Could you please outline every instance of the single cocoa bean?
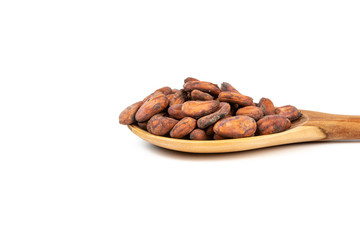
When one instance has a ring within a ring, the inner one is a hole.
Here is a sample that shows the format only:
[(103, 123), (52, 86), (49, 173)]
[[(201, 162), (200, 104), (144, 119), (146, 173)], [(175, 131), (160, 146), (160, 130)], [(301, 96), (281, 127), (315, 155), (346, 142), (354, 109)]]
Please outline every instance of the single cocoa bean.
[(166, 117), (159, 117), (153, 116), (148, 122), (147, 126), (147, 130), (151, 133), (155, 135), (163, 136), (170, 132), (170, 131), (178, 122), (179, 121), (172, 118)]
[(214, 125), (209, 126), (206, 130), (205, 129), (206, 135), (209, 137), (207, 138), (212, 138), (214, 134), (214, 130), (213, 129)]
[(156, 90), (155, 92), (160, 92), (164, 94), (165, 95), (171, 94), (172, 93), (172, 89), (170, 87), (166, 86), (167, 87), (163, 87)]
[(246, 116), (238, 115), (240, 116), (236, 116), (228, 118), (223, 119), (217, 122), (214, 126), (214, 130), (215, 134), (217, 134), (225, 138), (239, 138), (252, 136), (255, 134), (256, 130), (256, 123), (254, 119), (250, 117)]
[(223, 118), (229, 113), (231, 108), (229, 103), (221, 102), (219, 106), (220, 107), (219, 110), (213, 113), (200, 118), (200, 119), (197, 120), (197, 124), (199, 128), (203, 129), (206, 128), (215, 123), (219, 120)]
[(191, 91), (191, 99), (193, 100), (197, 100), (204, 101), (213, 100), (213, 98), (210, 94), (206, 93), (203, 92), (195, 89), (196, 90)]
[[(180, 90), (175, 93), (172, 95), (174, 96), (169, 99), (169, 106), (172, 106), (177, 104), (181, 104), (185, 102), (186, 100), (186, 93), (182, 90)], [(170, 96), (173, 94), (168, 95)]]
[(173, 105), (168, 108), (168, 113), (171, 117), (176, 119), (179, 120), (183, 119), (184, 118), (188, 116), (182, 111), (182, 105), (184, 104), (175, 104), (177, 105)]
[(204, 130), (200, 129), (197, 129), (193, 130), (190, 134), (189, 138), (191, 139), (189, 140), (207, 140), (208, 138), (208, 137), (205, 132)]
[(147, 130), (147, 125), (148, 121), (144, 121), (146, 122), (138, 122), (137, 124), (141, 129), (146, 130)]
[(221, 85), (221, 89), (222, 91), (226, 91), (235, 92), (240, 94), (240, 92), (229, 83), (225, 82), (224, 81)]
[(220, 88), (216, 85), (212, 83), (208, 82), (198, 81), (189, 81), (184, 84), (184, 90), (187, 91), (199, 90), (204, 92), (209, 93), (216, 96), (221, 92)]
[(290, 128), (291, 124), (290, 120), (287, 117), (279, 115), (268, 115), (257, 121), (257, 133), (260, 135), (264, 135), (282, 132)]
[(258, 107), (263, 111), (264, 115), (274, 115), (275, 113), (275, 108), (273, 103), (270, 99), (266, 98), (261, 98), (258, 104)]
[(214, 134), (213, 137), (214, 140), (224, 140), (225, 138), (217, 134)]
[(210, 114), (218, 110), (220, 102), (212, 100), (210, 101), (189, 101), (185, 102), (182, 106), (182, 111), (187, 115), (194, 118), (199, 118), (206, 115)]
[(194, 130), (196, 126), (196, 120), (193, 118), (189, 117), (185, 117), (176, 124), (170, 132), (170, 136), (174, 138), (183, 138)]
[(291, 105), (287, 105), (285, 106), (279, 107), (275, 109), (275, 114), (280, 115), (287, 117), (290, 121), (294, 121), (301, 117), (302, 115), (302, 113), (295, 107)]
[(264, 116), (263, 111), (259, 108), (255, 106), (248, 106), (241, 108), (237, 110), (236, 115), (243, 115), (251, 117), (256, 121), (260, 119)]
[(253, 104), (253, 100), (251, 97), (247, 96), (234, 92), (227, 91), (225, 92), (221, 92), (219, 95), (219, 100), (222, 102), (226, 102), (239, 104), (241, 106), (249, 106)]
[(135, 121), (135, 117), (136, 113), (141, 106), (143, 105), (143, 101), (139, 101), (139, 102), (133, 104), (128, 107), (121, 112), (119, 116), (119, 123), (125, 125), (129, 125), (134, 123)]
[(166, 96), (162, 93), (158, 93), (160, 94), (156, 94), (145, 102), (144, 103), (139, 109), (136, 114), (135, 118), (138, 122), (142, 122), (146, 121), (156, 114), (164, 110), (168, 105), (168, 100)]
[(194, 81), (198, 82), (199, 80), (195, 78), (189, 77), (185, 79), (184, 82), (185, 83), (189, 82)]

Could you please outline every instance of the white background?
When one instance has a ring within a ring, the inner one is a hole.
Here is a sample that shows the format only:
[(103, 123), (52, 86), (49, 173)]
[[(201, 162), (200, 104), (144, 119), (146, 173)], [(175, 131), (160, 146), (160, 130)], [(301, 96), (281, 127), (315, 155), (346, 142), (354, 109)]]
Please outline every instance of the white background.
[(360, 1), (161, 1), (4, 1), (0, 4), (0, 239), (198, 239), (360, 239), (360, 179), (359, 142), (309, 143), (270, 148), (239, 153), (195, 155), (169, 151), (154, 147), (135, 136), (124, 126), (118, 124), (118, 115), (125, 107), (143, 98), (154, 90), (166, 85), (181, 89), (183, 79), (189, 76), (217, 83), (227, 81), (257, 101), (262, 97), (271, 98), (277, 106), (291, 104), (303, 109), (332, 113), (360, 115), (358, 82), (360, 78)]

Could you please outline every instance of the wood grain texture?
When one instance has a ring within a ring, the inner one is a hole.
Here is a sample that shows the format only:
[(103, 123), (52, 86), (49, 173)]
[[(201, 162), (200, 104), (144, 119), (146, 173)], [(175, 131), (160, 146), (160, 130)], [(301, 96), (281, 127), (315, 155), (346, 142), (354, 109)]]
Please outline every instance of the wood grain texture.
[(360, 116), (351, 116), (328, 114), (311, 111), (302, 110), (303, 116), (294, 122), (289, 130), (279, 133), (268, 135), (234, 139), (200, 141), (194, 140), (176, 139), (158, 136), (153, 135), (145, 131), (134, 125), (129, 125), (129, 129), (135, 134), (146, 141), (160, 147), (178, 151), (196, 153), (214, 153), (235, 152), (268, 147), (287, 144), (314, 141), (321, 141), (345, 139), (360, 139)]

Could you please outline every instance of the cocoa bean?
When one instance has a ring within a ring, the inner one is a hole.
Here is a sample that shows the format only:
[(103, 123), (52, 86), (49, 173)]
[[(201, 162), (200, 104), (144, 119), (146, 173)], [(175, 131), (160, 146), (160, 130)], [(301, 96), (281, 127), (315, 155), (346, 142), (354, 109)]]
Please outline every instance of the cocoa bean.
[(176, 119), (179, 120), (183, 119), (184, 118), (188, 116), (182, 111), (182, 105), (184, 104), (175, 104), (177, 105), (173, 105), (168, 108), (168, 113), (171, 117)]
[(279, 107), (275, 109), (275, 114), (280, 115), (287, 117), (290, 121), (294, 121), (301, 117), (302, 115), (300, 111), (295, 107), (291, 105), (287, 105), (285, 106)]
[(146, 121), (156, 114), (164, 110), (168, 105), (168, 100), (166, 96), (162, 93), (158, 93), (160, 94), (156, 94), (145, 102), (144, 103), (139, 109), (136, 113), (135, 118), (138, 122), (142, 122)]
[(195, 89), (196, 90), (191, 91), (191, 99), (193, 100), (197, 100), (204, 101), (213, 100), (213, 98), (210, 94), (206, 93), (203, 92)]
[(221, 85), (221, 89), (222, 91), (226, 91), (235, 92), (240, 94), (240, 92), (229, 83), (225, 82), (224, 81)]
[(196, 120), (193, 118), (189, 117), (185, 117), (176, 124), (170, 132), (170, 136), (174, 138), (183, 138), (194, 130), (196, 126)]
[(172, 95), (174, 96), (169, 99), (169, 106), (171, 106), (184, 103), (186, 100), (186, 93), (182, 90), (180, 90), (173, 94), (168, 95), (170, 96)]
[(210, 114), (218, 110), (220, 102), (212, 100), (210, 101), (189, 101), (185, 102), (182, 106), (182, 111), (187, 115), (194, 118), (199, 118), (206, 115)]
[(257, 121), (257, 133), (260, 135), (264, 135), (282, 132), (290, 128), (291, 124), (290, 120), (287, 117), (279, 115), (268, 115)]
[(157, 117), (156, 115), (149, 119), (147, 126), (147, 130), (151, 133), (155, 135), (163, 136), (170, 132), (170, 131), (178, 122), (179, 121), (172, 118), (166, 117)]
[(250, 117), (246, 116), (238, 115), (240, 116), (236, 116), (228, 118), (223, 119), (217, 122), (214, 126), (214, 130), (215, 134), (217, 134), (225, 138), (239, 138), (252, 136), (255, 134), (256, 130), (256, 123), (254, 119)]
[(249, 106), (253, 104), (253, 100), (251, 97), (247, 96), (234, 92), (227, 91), (225, 92), (221, 92), (219, 95), (219, 100), (223, 102), (235, 103), (240, 105), (241, 106)]
[(220, 106), (219, 110), (213, 113), (200, 118), (200, 119), (197, 120), (197, 124), (199, 128), (203, 129), (206, 128), (215, 123), (219, 120), (223, 118), (229, 113), (231, 108), (229, 103), (221, 102), (219, 106)]
[(134, 123), (135, 121), (135, 115), (139, 108), (143, 105), (143, 101), (139, 101), (139, 102), (133, 104), (128, 107), (121, 112), (119, 116), (119, 123), (125, 125), (129, 125)]
[(216, 140), (224, 140), (225, 138), (217, 134), (214, 134), (213, 139)]
[(259, 108), (255, 106), (248, 106), (241, 108), (237, 110), (236, 115), (243, 115), (251, 117), (256, 121), (260, 119), (264, 116), (263, 111)]
[(147, 125), (148, 121), (144, 121), (146, 122), (138, 122), (137, 124), (141, 129), (146, 130), (147, 130)]
[(216, 85), (212, 83), (208, 82), (198, 81), (189, 81), (184, 84), (184, 90), (187, 91), (199, 90), (205, 92), (205, 93), (209, 93), (216, 96), (221, 92), (220, 88)]
[(258, 107), (263, 111), (264, 115), (274, 115), (275, 113), (275, 108), (273, 103), (270, 99), (266, 98), (261, 98), (258, 104)]
[(198, 82), (199, 80), (195, 78), (189, 77), (185, 79), (184, 82), (185, 83), (189, 82), (194, 81)]
[(189, 138), (191, 139), (189, 140), (207, 140), (208, 138), (208, 137), (205, 132), (204, 130), (200, 129), (197, 129), (193, 130), (190, 134)]

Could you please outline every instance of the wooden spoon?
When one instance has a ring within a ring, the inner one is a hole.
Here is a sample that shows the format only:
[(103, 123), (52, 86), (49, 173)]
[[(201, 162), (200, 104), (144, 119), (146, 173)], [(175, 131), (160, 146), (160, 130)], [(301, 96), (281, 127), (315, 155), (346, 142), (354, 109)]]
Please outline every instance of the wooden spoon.
[(353, 116), (329, 114), (313, 111), (301, 110), (304, 116), (292, 123), (292, 127), (288, 130), (283, 132), (274, 134), (235, 139), (217, 140), (209, 140), (203, 141), (193, 140), (177, 139), (153, 135), (145, 131), (134, 125), (129, 125), (129, 129), (135, 134), (141, 138), (157, 146), (178, 151), (196, 153), (219, 153), (243, 151), (248, 150), (280, 145), (303, 142), (318, 141), (360, 139), (360, 116)]

